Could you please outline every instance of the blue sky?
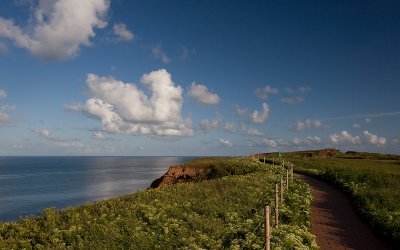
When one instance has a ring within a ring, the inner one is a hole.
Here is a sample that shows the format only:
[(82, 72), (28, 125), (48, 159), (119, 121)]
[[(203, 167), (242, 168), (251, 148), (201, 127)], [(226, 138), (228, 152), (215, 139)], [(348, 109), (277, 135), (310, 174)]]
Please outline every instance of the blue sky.
[(400, 69), (400, 2), (392, 1), (165, 1), (81, 0), (15, 0), (0, 2), (0, 155), (244, 155), (255, 152), (288, 151), (334, 147), (344, 151), (353, 150), (392, 153), (400, 154)]

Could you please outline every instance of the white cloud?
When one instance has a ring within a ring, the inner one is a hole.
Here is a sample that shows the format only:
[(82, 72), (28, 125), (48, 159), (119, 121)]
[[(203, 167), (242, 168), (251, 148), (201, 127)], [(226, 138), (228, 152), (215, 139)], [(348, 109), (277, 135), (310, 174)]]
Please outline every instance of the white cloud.
[(7, 95), (5, 91), (1, 89), (0, 90), (0, 99), (3, 99), (7, 97)]
[(254, 128), (250, 128), (247, 130), (247, 134), (250, 136), (254, 136), (256, 137), (260, 136), (262, 136), (266, 135), (262, 132)]
[(296, 97), (288, 97), (280, 99), (281, 102), (289, 105), (293, 105), (298, 104), (303, 102), (305, 100), (302, 97), (298, 96)]
[(295, 145), (297, 145), (301, 144), (302, 141), (300, 141), (302, 140), (297, 137), (295, 137), (292, 139), (292, 143)]
[(291, 129), (295, 131), (304, 131), (309, 130), (314, 128), (319, 129), (327, 129), (331, 126), (327, 125), (324, 125), (320, 120), (312, 119), (307, 119), (303, 121), (297, 121), (295, 125), (290, 126)]
[[(9, 113), (15, 110), (16, 108), (16, 106), (14, 105), (1, 105), (0, 108), (0, 125), (4, 124), (8, 124), (12, 121), (11, 120)], [(0, 100), (3, 99), (5, 99), (7, 96), (6, 92), (4, 90), (0, 89)]]
[(46, 129), (40, 130), (36, 129), (32, 129), (32, 132), (39, 136), (48, 140), (55, 141), (62, 141), (56, 137), (52, 134), (51, 133), (51, 132)]
[(380, 137), (367, 131), (363, 131), (363, 133), (368, 143), (376, 145), (381, 145), (379, 146), (385, 145), (387, 140), (386, 139), (385, 137)]
[(262, 141), (262, 145), (263, 145), (275, 148), (278, 144), (275, 140), (269, 139), (263, 139)]
[(227, 122), (224, 127), (225, 131), (232, 133), (236, 132), (237, 130), (237, 125), (235, 123), (231, 123)]
[(224, 146), (228, 147), (232, 147), (233, 144), (228, 140), (221, 139), (217, 140)]
[(329, 136), (331, 142), (335, 144), (360, 144), (361, 142), (360, 137), (358, 136), (352, 136), (349, 132), (345, 130), (338, 134), (333, 134)]
[(130, 41), (134, 39), (134, 34), (129, 30), (128, 29), (126, 25), (122, 23), (115, 23), (113, 27), (114, 34), (117, 38), (117, 40), (122, 41)]
[(264, 111), (260, 112), (256, 110), (251, 114), (251, 120), (255, 123), (264, 123), (267, 119), (268, 118), (270, 109), (268, 104), (267, 103), (263, 103), (263, 110)]
[(91, 45), (90, 38), (95, 36), (94, 28), (104, 28), (107, 24), (104, 18), (109, 8), (109, 0), (57, 0), (53, 1), (47, 0), (40, 0), (38, 5), (34, 8), (32, 23), (26, 28), (22, 28), (14, 24), (13, 20), (8, 20), (0, 17), (0, 36), (12, 40), (17, 47), (25, 48), (34, 55), (46, 60), (62, 60), (76, 55), (81, 45), (87, 46)]
[(221, 120), (220, 118), (215, 118), (211, 120), (207, 119), (202, 119), (200, 123), (201, 129), (207, 132), (213, 129), (214, 129), (218, 128), (219, 124), (220, 124)]
[(301, 86), (297, 88), (285, 88), (284, 90), (289, 93), (293, 94), (294, 93), (305, 94), (305, 93), (310, 91), (311, 89), (311, 87), (307, 86)]
[(100, 132), (102, 131), (94, 131), (92, 135), (92, 138), (96, 140), (106, 140), (106, 137)]
[(360, 124), (358, 124), (356, 123), (351, 126), (354, 128), (360, 128), (361, 127)]
[(297, 137), (294, 137), (291, 142), (292, 142), (293, 145), (298, 146), (305, 146), (305, 145), (309, 146), (315, 144), (320, 144), (321, 142), (321, 138), (317, 136), (308, 136), (303, 140)]
[(145, 147), (141, 145), (136, 148), (139, 150), (145, 150)]
[(182, 88), (174, 84), (169, 73), (164, 68), (144, 75), (141, 79), (141, 83), (152, 93), (150, 98), (135, 84), (125, 83), (110, 77), (101, 77), (94, 74), (88, 74), (86, 82), (89, 88), (89, 93), (93, 96), (83, 104), (78, 104), (66, 105), (66, 109), (73, 111), (84, 113), (101, 120), (102, 130), (111, 133), (134, 133), (159, 136), (189, 136), (193, 135), (191, 119), (183, 119), (181, 115), (182, 101)]
[(306, 140), (305, 138), (306, 143), (313, 144), (317, 144), (321, 143), (321, 138), (317, 136), (308, 136), (307, 138), (306, 136)]
[(363, 120), (367, 123), (371, 123), (372, 121), (372, 119), (368, 117)]
[(94, 150), (90, 148), (90, 147), (79, 140), (77, 139), (69, 141), (62, 141), (58, 143), (57, 142), (57, 146), (66, 148), (75, 151), (73, 152), (86, 153), (92, 153)]
[(271, 86), (268, 85), (263, 88), (257, 88), (254, 92), (257, 97), (263, 100), (267, 99), (269, 95), (275, 94), (274, 95), (279, 93), (279, 90), (276, 88), (271, 87)]
[(162, 49), (160, 44), (153, 46), (151, 51), (154, 58), (157, 59), (161, 60), (163, 63), (168, 64), (171, 60), (167, 55)]
[(209, 92), (207, 87), (205, 85), (197, 84), (194, 82), (192, 82), (188, 95), (193, 98), (195, 99), (200, 103), (208, 105), (214, 105), (219, 103), (220, 99), (218, 95), (214, 93)]
[(243, 108), (242, 108), (238, 105), (236, 105), (236, 107), (235, 114), (239, 116), (243, 116), (243, 115), (247, 114), (248, 110), (249, 109)]

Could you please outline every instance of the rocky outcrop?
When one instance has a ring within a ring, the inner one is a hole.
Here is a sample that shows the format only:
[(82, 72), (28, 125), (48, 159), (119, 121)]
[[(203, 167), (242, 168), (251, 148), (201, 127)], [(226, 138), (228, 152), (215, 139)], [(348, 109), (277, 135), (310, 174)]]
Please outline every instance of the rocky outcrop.
[(157, 188), (163, 186), (174, 184), (179, 182), (183, 182), (190, 181), (197, 178), (198, 177), (207, 171), (205, 168), (199, 168), (187, 166), (182, 167), (172, 166), (171, 166), (167, 172), (161, 177), (153, 181), (150, 187), (153, 188)]

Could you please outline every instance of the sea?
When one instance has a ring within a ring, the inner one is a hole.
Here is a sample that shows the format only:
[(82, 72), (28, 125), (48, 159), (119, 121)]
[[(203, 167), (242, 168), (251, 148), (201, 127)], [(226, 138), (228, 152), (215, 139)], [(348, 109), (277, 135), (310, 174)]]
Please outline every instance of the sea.
[(196, 157), (152, 157), (147, 157), (0, 157), (0, 222), (15, 221), (28, 215), (38, 215), (46, 208), (51, 207), (59, 209), (127, 194), (131, 194), (149, 187), (152, 181), (163, 175), (171, 165), (187, 162)]

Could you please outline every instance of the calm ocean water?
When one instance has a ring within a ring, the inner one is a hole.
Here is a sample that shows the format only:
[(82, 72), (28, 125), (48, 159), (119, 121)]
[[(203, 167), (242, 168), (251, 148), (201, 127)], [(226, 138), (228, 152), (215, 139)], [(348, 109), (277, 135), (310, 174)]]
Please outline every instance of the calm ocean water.
[(195, 157), (0, 157), (0, 221), (16, 220), (20, 216), (40, 213), (44, 208), (51, 207), (62, 208), (91, 201), (109, 198), (147, 188), (153, 180), (165, 173), (170, 165), (186, 162)]

